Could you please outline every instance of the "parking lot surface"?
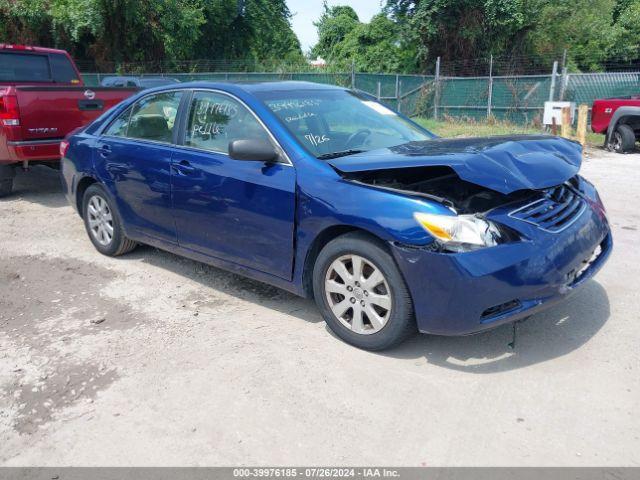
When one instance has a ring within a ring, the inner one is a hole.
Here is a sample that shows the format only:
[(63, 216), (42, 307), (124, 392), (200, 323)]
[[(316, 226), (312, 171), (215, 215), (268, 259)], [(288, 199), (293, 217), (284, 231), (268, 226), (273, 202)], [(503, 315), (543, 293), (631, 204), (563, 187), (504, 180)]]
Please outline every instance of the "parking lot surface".
[(146, 246), (116, 260), (96, 253), (79, 218), (63, 197), (57, 172), (41, 167), (18, 177), (14, 196), (0, 200), (0, 465), (263, 465), (286, 464), (439, 466), (444, 465), (640, 465), (640, 165), (640, 154), (618, 155), (595, 150), (584, 161), (582, 173), (598, 187), (607, 208), (614, 233), (614, 254), (601, 272), (566, 302), (517, 326), (516, 348), (511, 350), (512, 329), (509, 325), (479, 335), (455, 338), (418, 335), (396, 349), (376, 354), (347, 346), (329, 333), (312, 301), (300, 299), (277, 289)]

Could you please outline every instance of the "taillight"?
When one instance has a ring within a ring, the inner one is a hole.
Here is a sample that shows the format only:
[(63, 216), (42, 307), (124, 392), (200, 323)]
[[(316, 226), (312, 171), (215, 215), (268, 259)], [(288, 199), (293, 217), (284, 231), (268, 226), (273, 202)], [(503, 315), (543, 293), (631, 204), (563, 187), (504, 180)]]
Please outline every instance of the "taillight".
[(61, 158), (66, 157), (66, 155), (70, 145), (69, 141), (65, 139), (60, 142), (59, 149), (60, 156)]
[(4, 96), (0, 96), (0, 123), (4, 126), (20, 126), (20, 118), (17, 97), (12, 95), (6, 95)]

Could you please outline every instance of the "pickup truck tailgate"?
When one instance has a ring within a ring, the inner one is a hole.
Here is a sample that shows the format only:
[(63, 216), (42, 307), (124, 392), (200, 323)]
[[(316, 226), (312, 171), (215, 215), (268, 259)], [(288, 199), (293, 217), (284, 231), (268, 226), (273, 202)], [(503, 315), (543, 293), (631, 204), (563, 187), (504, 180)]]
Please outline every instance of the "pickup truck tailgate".
[(59, 139), (80, 126), (86, 125), (110, 108), (139, 90), (132, 88), (117, 88), (99, 87), (95, 88), (79, 87), (63, 87), (17, 86), (16, 91), (18, 107), (20, 115), (21, 140), (25, 141), (36, 140)]

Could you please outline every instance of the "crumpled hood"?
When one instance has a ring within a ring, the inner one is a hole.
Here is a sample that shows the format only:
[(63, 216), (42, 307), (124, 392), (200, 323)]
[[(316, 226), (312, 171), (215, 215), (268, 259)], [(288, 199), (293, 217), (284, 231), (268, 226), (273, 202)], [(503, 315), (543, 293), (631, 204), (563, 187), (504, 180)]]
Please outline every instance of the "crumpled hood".
[(561, 184), (575, 175), (580, 168), (582, 148), (579, 144), (558, 137), (542, 135), (538, 136), (520, 135), (477, 138), (451, 139), (437, 139), (420, 142), (413, 142), (389, 148), (370, 151), (329, 160), (328, 163), (341, 172), (347, 173), (390, 169), (433, 166), (449, 166), (464, 180), (505, 194), (524, 189), (543, 189)]

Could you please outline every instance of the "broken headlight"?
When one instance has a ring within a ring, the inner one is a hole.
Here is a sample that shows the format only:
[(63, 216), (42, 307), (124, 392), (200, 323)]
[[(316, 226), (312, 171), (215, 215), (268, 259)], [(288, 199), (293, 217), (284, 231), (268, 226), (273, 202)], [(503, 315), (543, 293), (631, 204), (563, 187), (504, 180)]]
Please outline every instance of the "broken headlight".
[(501, 242), (503, 235), (500, 228), (493, 222), (474, 215), (441, 215), (416, 212), (413, 218), (447, 250), (458, 252), (463, 252), (497, 245)]

